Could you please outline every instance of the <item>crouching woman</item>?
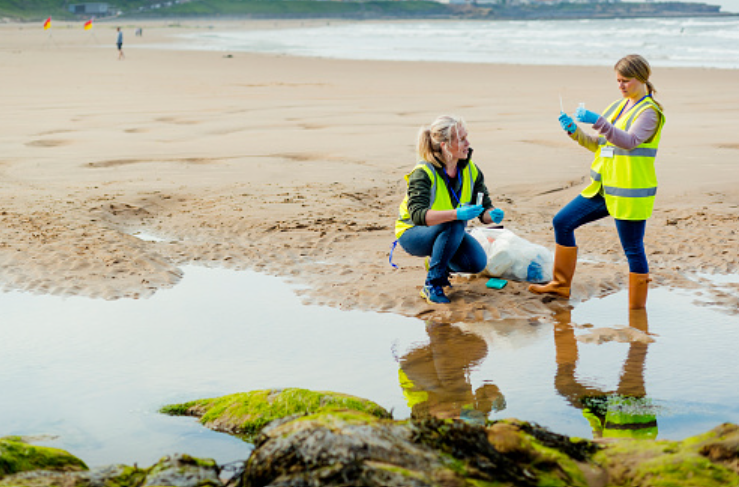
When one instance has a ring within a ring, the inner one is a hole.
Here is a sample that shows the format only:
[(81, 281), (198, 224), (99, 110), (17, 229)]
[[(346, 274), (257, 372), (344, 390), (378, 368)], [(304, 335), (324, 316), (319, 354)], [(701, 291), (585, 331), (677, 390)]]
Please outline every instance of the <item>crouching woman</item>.
[(410, 174), (406, 175), (407, 193), (399, 209), (399, 216), (395, 228), (396, 238), (404, 250), (412, 256), (426, 257), (427, 276), (420, 295), (430, 303), (450, 303), (449, 299), (442, 288), (452, 285), (448, 281), (450, 272), (479, 273), (485, 268), (487, 261), (486, 254), (478, 242), (464, 230), (468, 221), (477, 217), (483, 223), (501, 223), (505, 212), (493, 207), (484, 180), (483, 174), (470, 158), (472, 151), (463, 119), (450, 116), (440, 116), (428, 127), (422, 127), (418, 136), (417, 150), (419, 161)]

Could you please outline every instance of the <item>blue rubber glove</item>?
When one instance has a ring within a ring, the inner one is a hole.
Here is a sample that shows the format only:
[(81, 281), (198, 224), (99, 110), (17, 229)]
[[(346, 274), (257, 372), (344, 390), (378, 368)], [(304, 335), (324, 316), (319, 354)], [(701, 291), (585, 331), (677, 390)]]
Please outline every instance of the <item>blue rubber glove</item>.
[(504, 211), (498, 208), (493, 208), (489, 213), (493, 223), (498, 224), (504, 219)]
[(470, 220), (480, 215), (483, 211), (482, 205), (469, 205), (467, 206), (463, 206), (456, 209), (456, 214), (457, 220), (463, 220), (465, 221)]
[(588, 110), (583, 107), (578, 107), (575, 113), (575, 118), (576, 116), (577, 121), (590, 124), (594, 124), (599, 119), (599, 114)]
[(571, 134), (575, 133), (577, 127), (572, 118), (564, 113), (562, 111), (558, 119), (561, 126), (567, 133)]

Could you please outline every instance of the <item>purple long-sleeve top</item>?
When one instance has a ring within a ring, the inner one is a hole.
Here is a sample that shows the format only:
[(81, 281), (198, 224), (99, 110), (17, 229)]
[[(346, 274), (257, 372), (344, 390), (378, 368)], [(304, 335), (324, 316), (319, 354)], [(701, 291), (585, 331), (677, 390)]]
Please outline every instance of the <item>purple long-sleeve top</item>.
[[(609, 142), (618, 147), (627, 150), (633, 149), (654, 135), (658, 127), (660, 116), (656, 110), (652, 109), (648, 109), (643, 112), (630, 127), (628, 132), (617, 128), (607, 121), (603, 116), (599, 116), (598, 120), (593, 124), (593, 128)], [(587, 134), (578, 127), (576, 132), (570, 136), (579, 144), (594, 153), (598, 148), (598, 135)], [(626, 116), (625, 112), (622, 116)]]

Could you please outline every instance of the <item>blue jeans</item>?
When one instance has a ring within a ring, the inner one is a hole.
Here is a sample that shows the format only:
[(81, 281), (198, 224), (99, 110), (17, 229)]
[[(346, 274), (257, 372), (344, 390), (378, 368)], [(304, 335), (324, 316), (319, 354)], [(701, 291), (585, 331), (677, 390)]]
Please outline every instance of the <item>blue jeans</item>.
[[(574, 233), (575, 229), (583, 225), (609, 216), (605, 201), (601, 194), (589, 199), (579, 195), (555, 215), (553, 222), (555, 234), (555, 240), (558, 245), (570, 247), (575, 247), (576, 243)], [(615, 219), (616, 226), (622, 246), (628, 261), (630, 272), (644, 274), (650, 273), (643, 243), (646, 226), (646, 220), (625, 220)]]
[(405, 251), (412, 256), (420, 257), (431, 256), (426, 282), (430, 285), (439, 284), (447, 278), (448, 272), (477, 273), (481, 272), (487, 265), (487, 257), (481, 245), (465, 231), (466, 222), (458, 220), (431, 226), (414, 226), (405, 231), (398, 241)]

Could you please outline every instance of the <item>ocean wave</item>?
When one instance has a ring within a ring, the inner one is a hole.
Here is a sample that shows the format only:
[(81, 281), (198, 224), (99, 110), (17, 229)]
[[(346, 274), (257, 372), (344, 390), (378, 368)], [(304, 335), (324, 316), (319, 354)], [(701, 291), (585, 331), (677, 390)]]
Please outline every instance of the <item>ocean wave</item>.
[(468, 22), (462, 21), (426, 22), (368, 22), (345, 25), (237, 32), (201, 33), (182, 35), (185, 43), (174, 47), (180, 49), (249, 51), (303, 56), (350, 59), (559, 65), (610, 65), (626, 52), (640, 52), (653, 64), (674, 67), (705, 67), (739, 69), (739, 51), (727, 45), (726, 40), (739, 39), (739, 20), (716, 18), (682, 18), (678, 19), (600, 19), (557, 21), (510, 21)]

